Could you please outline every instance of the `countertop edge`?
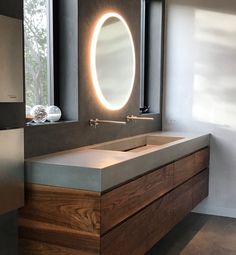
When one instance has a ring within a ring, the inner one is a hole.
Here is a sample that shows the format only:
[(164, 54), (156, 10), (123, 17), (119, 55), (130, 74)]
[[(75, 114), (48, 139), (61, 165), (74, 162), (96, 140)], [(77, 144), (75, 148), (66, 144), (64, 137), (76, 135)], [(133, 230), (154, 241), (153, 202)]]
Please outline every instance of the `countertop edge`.
[(60, 165), (40, 163), (41, 162), (26, 161), (25, 166), (25, 170), (26, 182), (32, 184), (43, 185), (73, 189), (78, 189), (97, 192), (104, 192), (130, 180), (137, 178), (142, 175), (153, 170), (160, 168), (165, 165), (197, 151), (210, 145), (210, 134), (202, 134), (188, 139), (183, 142), (155, 151), (149, 153), (108, 167), (101, 169), (71, 166)]

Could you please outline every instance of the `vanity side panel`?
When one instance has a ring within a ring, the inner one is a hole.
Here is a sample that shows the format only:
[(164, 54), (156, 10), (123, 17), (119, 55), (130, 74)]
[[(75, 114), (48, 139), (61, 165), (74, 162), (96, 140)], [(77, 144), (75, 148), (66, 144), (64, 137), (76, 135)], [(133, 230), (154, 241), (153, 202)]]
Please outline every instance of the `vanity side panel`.
[(37, 185), (27, 185), (26, 190), (25, 207), (20, 210), (19, 213), (20, 218), (22, 218), (53, 224), (59, 226), (66, 227), (75, 230), (82, 231), (86, 233), (100, 234), (100, 193), (79, 190)]
[[(59, 246), (46, 243), (37, 241), (22, 239), (20, 239), (20, 247), (24, 247), (24, 249), (21, 249), (20, 252), (21, 255), (78, 255), (78, 250), (72, 249), (67, 248)], [(79, 255), (92, 255), (92, 253), (90, 253), (90, 254), (86, 252), (80, 251)], [(94, 255), (96, 254), (95, 252)]]
[[(27, 242), (21, 242), (21, 240), (39, 242), (60, 247), (61, 250), (68, 249), (75, 249), (79, 253), (93, 254), (99, 254), (100, 248), (100, 237), (97, 235), (90, 235), (77, 231), (73, 231), (67, 228), (60, 227), (50, 224), (22, 219), (19, 220), (19, 225), (20, 245), (19, 250), (21, 251), (20, 255), (24, 253), (28, 248), (23, 245)], [(31, 246), (31, 249), (37, 251), (37, 247)]]
[[(208, 170), (205, 170), (185, 183), (150, 205), (102, 237), (101, 242), (101, 255), (111, 255), (109, 254), (117, 255), (143, 255), (157, 242), (165, 235), (181, 220), (190, 212), (195, 205), (194, 200), (194, 195), (201, 193), (201, 190), (196, 185), (204, 179), (206, 179), (205, 185), (207, 185), (208, 179)], [(203, 199), (205, 197), (199, 196)]]
[[(65, 249), (75, 249), (80, 254), (99, 254), (100, 250), (100, 193), (69, 189), (37, 185), (28, 185), (27, 187), (25, 207), (20, 210), (18, 222), (19, 230), (20, 248), (21, 254), (26, 254), (28, 249), (35, 252), (28, 253), (29, 255), (36, 254), (46, 254), (47, 250), (38, 251), (39, 243), (44, 243), (39, 247), (58, 246), (58, 255), (65, 254), (72, 255), (69, 253), (65, 253)], [(35, 247), (31, 244), (37, 244)]]

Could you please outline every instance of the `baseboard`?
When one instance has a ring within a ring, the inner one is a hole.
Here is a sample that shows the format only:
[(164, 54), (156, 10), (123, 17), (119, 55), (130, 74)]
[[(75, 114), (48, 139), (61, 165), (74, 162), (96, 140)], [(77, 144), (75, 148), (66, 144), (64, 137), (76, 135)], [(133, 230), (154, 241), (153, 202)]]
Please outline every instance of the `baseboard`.
[(215, 207), (211, 207), (200, 205), (199, 206), (195, 208), (192, 212), (204, 214), (219, 216), (234, 218), (236, 218), (236, 209), (234, 208)]

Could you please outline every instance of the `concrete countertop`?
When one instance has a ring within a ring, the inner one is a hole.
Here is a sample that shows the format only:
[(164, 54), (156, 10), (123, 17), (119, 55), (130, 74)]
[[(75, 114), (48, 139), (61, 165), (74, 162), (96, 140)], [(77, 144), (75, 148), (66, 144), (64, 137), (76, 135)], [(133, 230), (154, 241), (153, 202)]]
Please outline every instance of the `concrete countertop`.
[[(26, 162), (26, 182), (36, 184), (79, 189), (102, 192), (138, 176), (172, 162), (180, 158), (210, 145), (210, 134), (194, 134), (166, 132), (155, 132), (136, 136), (135, 138), (146, 136), (166, 136), (183, 137), (183, 139), (159, 146), (154, 146), (144, 150), (134, 152), (130, 151), (124, 152), (122, 151), (102, 150), (95, 147), (105, 147), (115, 142), (113, 141), (97, 145), (88, 146), (77, 149), (70, 150), (27, 159)], [(115, 140), (118, 142), (128, 143), (134, 137)]]

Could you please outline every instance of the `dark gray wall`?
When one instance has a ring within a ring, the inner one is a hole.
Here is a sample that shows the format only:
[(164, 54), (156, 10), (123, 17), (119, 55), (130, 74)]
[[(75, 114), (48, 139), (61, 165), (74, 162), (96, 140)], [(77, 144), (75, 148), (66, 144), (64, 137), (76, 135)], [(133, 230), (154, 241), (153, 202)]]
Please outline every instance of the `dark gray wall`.
[(24, 18), (23, 17), (23, 0), (1, 0), (0, 3), (0, 15), (4, 15), (20, 19)]
[(17, 225), (17, 212), (15, 211), (7, 214), (3, 215), (0, 216), (0, 254), (3, 255), (16, 255), (18, 254), (17, 249), (18, 243), (17, 236), (18, 238)]
[(59, 105), (63, 111), (63, 120), (71, 120), (78, 121), (79, 112), (78, 103), (79, 105), (78, 95), (78, 50), (79, 52), (78, 43), (78, 0), (73, 0), (67, 1), (63, 0), (54, 1), (54, 66), (55, 74), (54, 72), (55, 86), (59, 86), (59, 89), (55, 88), (55, 104)]
[[(58, 0), (59, 7), (60, 14), (59, 16), (64, 27), (68, 27), (71, 32), (66, 32), (64, 37), (60, 36), (60, 43), (63, 47), (64, 53), (59, 55), (57, 61), (66, 63), (71, 69), (62, 70), (56, 85), (64, 89), (61, 97), (66, 96), (67, 90), (70, 86), (76, 95), (72, 98), (78, 97), (79, 103), (72, 104), (72, 112), (79, 110), (79, 121), (75, 121), (70, 123), (63, 123), (38, 126), (30, 126), (25, 128), (25, 158), (78, 147), (130, 136), (148, 132), (155, 131), (161, 128), (161, 119), (160, 115), (154, 115), (156, 121), (150, 122), (138, 122), (129, 124), (125, 126), (109, 125), (102, 125), (95, 129), (89, 126), (89, 119), (96, 118), (112, 120), (124, 120), (128, 114), (139, 115), (140, 77), (140, 39), (141, 33), (140, 29), (141, 17), (141, 0), (135, 0), (70, 0), (70, 7), (67, 6), (68, 0)], [(118, 12), (124, 16), (130, 27), (134, 38), (136, 53), (137, 64), (136, 69), (137, 70), (133, 92), (127, 105), (121, 110), (115, 112), (104, 109), (96, 96), (91, 80), (89, 64), (90, 42), (94, 27), (98, 18), (106, 11), (113, 11)], [(79, 56), (77, 60), (73, 57), (68, 59), (68, 56), (77, 56), (77, 49), (73, 46), (78, 44), (78, 52)], [(72, 87), (77, 85), (76, 78), (78, 78), (79, 89)], [(73, 13), (68, 12), (69, 9), (74, 9)], [(74, 14), (78, 12), (79, 20)], [(64, 55), (66, 51), (68, 55)]]
[[(125, 17), (129, 24), (133, 33), (135, 43), (137, 58), (139, 61), (140, 47), (140, 0), (79, 0), (58, 0), (61, 7), (59, 15), (61, 19), (64, 28), (68, 26), (71, 30), (64, 36), (60, 36), (61, 44), (65, 46), (58, 49), (65, 51), (58, 55), (58, 61), (68, 60), (64, 70), (62, 64), (59, 68), (60, 75), (58, 81), (58, 86), (62, 88), (61, 93), (58, 97), (60, 102), (65, 104), (71, 101), (61, 102), (67, 92), (66, 88), (72, 87), (69, 91), (74, 93), (74, 98), (78, 98), (78, 102), (70, 104), (74, 107), (73, 114), (79, 113), (79, 121), (67, 123), (42, 126), (25, 127), (25, 147), (26, 157), (54, 152), (109, 140), (154, 131), (160, 128), (160, 115), (155, 115), (155, 122), (139, 122), (125, 126), (101, 126), (97, 129), (90, 128), (88, 124), (90, 118), (97, 118), (119, 120), (123, 120), (127, 114), (139, 114), (139, 90), (140, 74), (139, 70), (140, 64), (137, 60), (137, 71), (134, 90), (131, 99), (125, 108), (120, 111), (112, 112), (106, 110), (102, 108), (95, 95), (90, 76), (88, 59), (89, 49), (89, 43), (92, 32), (92, 28), (99, 14), (108, 9), (120, 12)], [(12, 212), (6, 215), (0, 216), (0, 255), (17, 255), (17, 227), (16, 222), (17, 216), (16, 212)], [(1, 119), (8, 120), (4, 125), (11, 125), (11, 121), (18, 119), (19, 125), (23, 125), (24, 113), (24, 104), (1, 104)], [(0, 14), (22, 19), (23, 15), (23, 0), (0, 0)], [(67, 2), (70, 2), (70, 8), (75, 7), (73, 14), (69, 13), (67, 8), (62, 8)], [(74, 14), (78, 12), (79, 22)], [(77, 50), (74, 45), (78, 45)], [(66, 112), (70, 111), (67, 107)]]
[(164, 6), (164, 2), (161, 0), (146, 0), (146, 15), (145, 48), (145, 86), (146, 90), (145, 97), (145, 105), (150, 106), (150, 112), (160, 113), (162, 108), (161, 103), (161, 96), (163, 80), (163, 71), (162, 73), (163, 65), (163, 50), (164, 46), (163, 37), (163, 26)]

